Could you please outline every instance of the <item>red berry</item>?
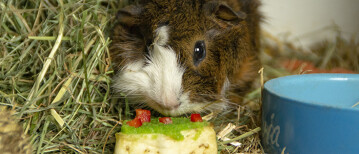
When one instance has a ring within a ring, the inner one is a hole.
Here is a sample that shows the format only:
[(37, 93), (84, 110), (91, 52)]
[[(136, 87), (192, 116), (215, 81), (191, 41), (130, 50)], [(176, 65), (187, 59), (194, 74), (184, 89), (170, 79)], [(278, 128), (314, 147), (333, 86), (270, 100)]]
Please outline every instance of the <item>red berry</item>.
[(159, 117), (159, 122), (166, 124), (172, 124), (172, 119), (169, 117), (161, 117), (160, 119)]
[(146, 122), (150, 122), (151, 120), (151, 112), (148, 110), (140, 109), (136, 109), (136, 117), (138, 117), (141, 121), (142, 123)]
[(142, 124), (141, 120), (140, 119), (136, 117), (137, 118), (135, 118), (131, 121), (129, 121), (125, 124), (129, 124), (127, 125), (137, 128), (141, 126)]
[(194, 122), (202, 122), (203, 121), (201, 116), (199, 115), (201, 114), (191, 114), (191, 121)]

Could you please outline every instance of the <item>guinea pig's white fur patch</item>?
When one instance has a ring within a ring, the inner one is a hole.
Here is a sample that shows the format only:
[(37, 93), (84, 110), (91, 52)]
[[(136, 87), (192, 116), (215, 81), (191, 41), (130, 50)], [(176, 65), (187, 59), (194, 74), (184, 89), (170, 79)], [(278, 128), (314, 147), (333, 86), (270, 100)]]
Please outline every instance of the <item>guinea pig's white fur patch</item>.
[(155, 41), (154, 42), (159, 45), (162, 46), (166, 45), (168, 41), (169, 35), (169, 27), (167, 26), (163, 26), (159, 27), (157, 30), (156, 28), (156, 32)]
[(156, 39), (149, 49), (149, 54), (146, 58), (127, 64), (114, 79), (114, 88), (119, 92), (126, 94), (130, 98), (134, 98), (139, 101), (143, 101), (147, 103), (147, 105), (166, 115), (177, 116), (185, 113), (201, 111), (204, 107), (213, 106), (213, 108), (223, 108), (223, 103), (216, 103), (214, 106), (207, 103), (190, 102), (189, 95), (190, 92), (183, 92), (182, 85), (182, 77), (185, 70), (179, 62), (175, 51), (167, 45), (169, 28), (166, 26), (162, 26), (156, 30)]
[(127, 64), (115, 79), (115, 88), (129, 95), (143, 95), (150, 99), (163, 105), (163, 106), (171, 108), (179, 104), (179, 99), (181, 95), (182, 91), (182, 78), (184, 70), (178, 62), (176, 54), (173, 50), (160, 46), (154, 43), (147, 59), (141, 60)]

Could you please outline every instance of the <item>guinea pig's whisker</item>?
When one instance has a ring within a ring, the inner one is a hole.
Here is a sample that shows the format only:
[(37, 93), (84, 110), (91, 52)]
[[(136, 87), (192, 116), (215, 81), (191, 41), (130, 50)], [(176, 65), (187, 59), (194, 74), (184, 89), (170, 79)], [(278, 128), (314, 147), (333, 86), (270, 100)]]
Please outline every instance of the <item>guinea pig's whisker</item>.
[(141, 103), (137, 105), (137, 108), (147, 108), (147, 105), (143, 103)]
[(124, 96), (116, 95), (112, 95), (111, 98), (126, 98)]

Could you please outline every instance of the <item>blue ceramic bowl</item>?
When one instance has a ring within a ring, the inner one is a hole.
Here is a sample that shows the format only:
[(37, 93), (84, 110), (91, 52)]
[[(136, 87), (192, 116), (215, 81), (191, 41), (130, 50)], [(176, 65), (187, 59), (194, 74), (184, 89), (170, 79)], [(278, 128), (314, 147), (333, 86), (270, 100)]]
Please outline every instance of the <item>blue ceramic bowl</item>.
[(305, 75), (297, 75), (282, 77), (270, 80), (264, 84), (262, 114), (262, 143), (266, 153), (279, 153), (283, 152), (293, 154), (311, 154), (309, 153), (317, 154), (322, 153), (326, 154), (331, 153), (359, 153), (359, 105), (355, 106), (359, 101), (359, 74), (309, 74)]

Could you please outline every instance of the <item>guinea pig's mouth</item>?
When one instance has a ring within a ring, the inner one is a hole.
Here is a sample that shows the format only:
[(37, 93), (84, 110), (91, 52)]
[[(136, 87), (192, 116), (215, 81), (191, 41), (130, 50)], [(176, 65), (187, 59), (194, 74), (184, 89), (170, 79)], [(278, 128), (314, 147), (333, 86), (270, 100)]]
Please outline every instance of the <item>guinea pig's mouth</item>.
[(186, 107), (184, 106), (186, 105), (180, 104), (178, 107), (174, 108), (170, 108), (164, 107), (164, 106), (160, 104), (155, 102), (150, 102), (152, 103), (147, 103), (150, 107), (154, 109), (158, 112), (166, 116), (179, 116), (184, 114), (197, 112), (201, 112), (205, 106), (206, 105), (202, 106), (197, 105), (197, 106), (192, 108)]
[(181, 100), (180, 98), (181, 104), (180, 102), (178, 106), (171, 108), (166, 107), (161, 103), (159, 103), (155, 101), (151, 100), (147, 100), (146, 103), (148, 106), (165, 116), (179, 116), (184, 114), (197, 113), (203, 112), (205, 111), (222, 110), (225, 108), (227, 103), (225, 101), (205, 102), (191, 102), (187, 99)]

